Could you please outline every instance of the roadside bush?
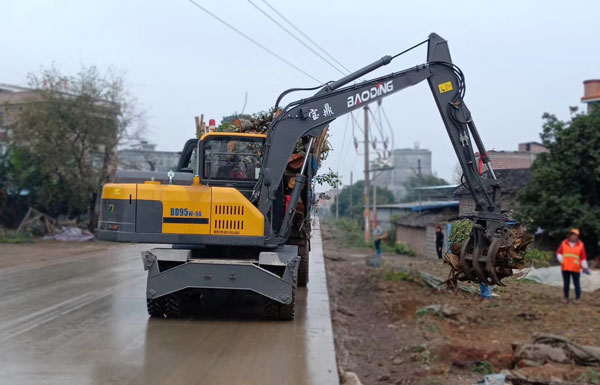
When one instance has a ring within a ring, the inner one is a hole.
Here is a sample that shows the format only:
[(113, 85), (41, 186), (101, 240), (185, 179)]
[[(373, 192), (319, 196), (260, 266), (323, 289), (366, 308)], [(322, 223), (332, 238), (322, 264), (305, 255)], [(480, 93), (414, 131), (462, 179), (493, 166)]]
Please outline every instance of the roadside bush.
[(344, 246), (349, 247), (368, 247), (364, 240), (364, 232), (360, 226), (357, 222), (351, 219), (345, 218), (337, 220), (332, 220), (331, 223), (337, 237), (343, 242)]
[(414, 257), (416, 256), (416, 254), (406, 243), (398, 241), (396, 241), (395, 246), (395, 252), (398, 254)]
[(553, 257), (554, 253), (550, 251), (543, 251), (533, 248), (525, 251), (524, 256), (526, 261), (531, 263), (535, 268), (547, 267), (550, 265), (550, 261)]

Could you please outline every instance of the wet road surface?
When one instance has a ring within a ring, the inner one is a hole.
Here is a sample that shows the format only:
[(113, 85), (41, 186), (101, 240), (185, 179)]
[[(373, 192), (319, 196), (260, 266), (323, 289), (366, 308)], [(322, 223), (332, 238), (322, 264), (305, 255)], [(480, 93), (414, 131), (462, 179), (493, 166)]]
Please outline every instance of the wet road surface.
[(313, 233), (309, 287), (298, 291), (296, 320), (292, 322), (275, 322), (244, 318), (226, 317), (207, 319), (187, 318), (178, 320), (149, 318), (146, 312), (145, 297), (145, 275), (139, 252), (148, 246), (134, 245), (115, 248), (105, 251), (0, 269), (0, 384), (209, 384), (262, 384), (338, 384), (320, 235), (317, 227)]

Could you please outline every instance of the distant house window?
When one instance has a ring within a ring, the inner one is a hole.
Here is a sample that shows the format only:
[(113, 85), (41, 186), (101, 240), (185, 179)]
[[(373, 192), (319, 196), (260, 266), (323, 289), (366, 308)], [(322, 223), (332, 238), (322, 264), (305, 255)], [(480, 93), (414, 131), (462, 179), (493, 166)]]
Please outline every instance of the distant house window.
[(532, 144), (528, 143), (526, 145), (526, 151), (529, 151), (527, 152), (531, 151), (531, 145)]

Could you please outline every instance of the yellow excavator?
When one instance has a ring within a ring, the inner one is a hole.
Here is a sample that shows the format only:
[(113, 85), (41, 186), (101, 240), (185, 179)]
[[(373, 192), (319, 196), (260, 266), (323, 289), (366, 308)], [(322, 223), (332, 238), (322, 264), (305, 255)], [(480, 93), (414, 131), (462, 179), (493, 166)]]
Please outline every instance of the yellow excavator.
[[(462, 71), (452, 63), (446, 40), (433, 32), (426, 41), (428, 47), (427, 60), (424, 64), (366, 81), (352, 83), (367, 74), (391, 62), (396, 56), (387, 56), (338, 80), (313, 88), (295, 88), (282, 92), (275, 105), (279, 112), (264, 134), (210, 132), (197, 139), (190, 139), (184, 147), (176, 172), (119, 172), (115, 181), (104, 186), (102, 194), (102, 208), (97, 238), (110, 241), (171, 244), (170, 248), (155, 248), (142, 252), (143, 265), (148, 272), (147, 305), (150, 316), (176, 317), (182, 314), (183, 304), (192, 298), (202, 301), (220, 297), (257, 298), (268, 318), (293, 319), (296, 287), (307, 284), (310, 241), (310, 212), (313, 196), (310, 182), (317, 171), (313, 153), (315, 141), (329, 124), (340, 116), (408, 87), (427, 80), (449, 137), (463, 171), (463, 181), (474, 198), (477, 213), (469, 240), (464, 243), (460, 255), (461, 279), (490, 284), (501, 284), (501, 279), (511, 274), (510, 262), (497, 251), (508, 242), (508, 232), (500, 207), (500, 186), (470, 113), (464, 102), (465, 85)], [(306, 155), (290, 187), (282, 182), (287, 164), (299, 140)], [(282, 97), (299, 90), (318, 90), (314, 95), (279, 107)], [(477, 150), (490, 173), (491, 178), (483, 178), (478, 171)]]

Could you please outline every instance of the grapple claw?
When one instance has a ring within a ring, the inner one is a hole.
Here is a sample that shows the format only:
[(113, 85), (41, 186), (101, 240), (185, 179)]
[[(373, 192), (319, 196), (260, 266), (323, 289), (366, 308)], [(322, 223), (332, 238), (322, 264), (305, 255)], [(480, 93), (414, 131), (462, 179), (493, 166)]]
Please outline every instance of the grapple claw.
[(501, 286), (505, 286), (498, 277), (496, 273), (496, 257), (502, 243), (502, 241), (499, 237), (492, 240), (489, 249), (488, 247), (486, 269), (489, 275), (490, 283), (495, 284)]
[(474, 242), (471, 235), (463, 244), (461, 248), (459, 259), (459, 263), (461, 268), (464, 275), (460, 280), (467, 281), (471, 281), (474, 279), (472, 274), (472, 270), (470, 264), (467, 260), (467, 252), (470, 246)]
[(487, 282), (486, 276), (480, 265), (480, 257), (482, 256), (483, 250), (482, 243), (483, 239), (479, 239), (479, 241), (475, 240), (476, 245), (475, 245), (472, 256), (472, 267), (475, 273), (475, 282), (479, 283), (483, 283)]

